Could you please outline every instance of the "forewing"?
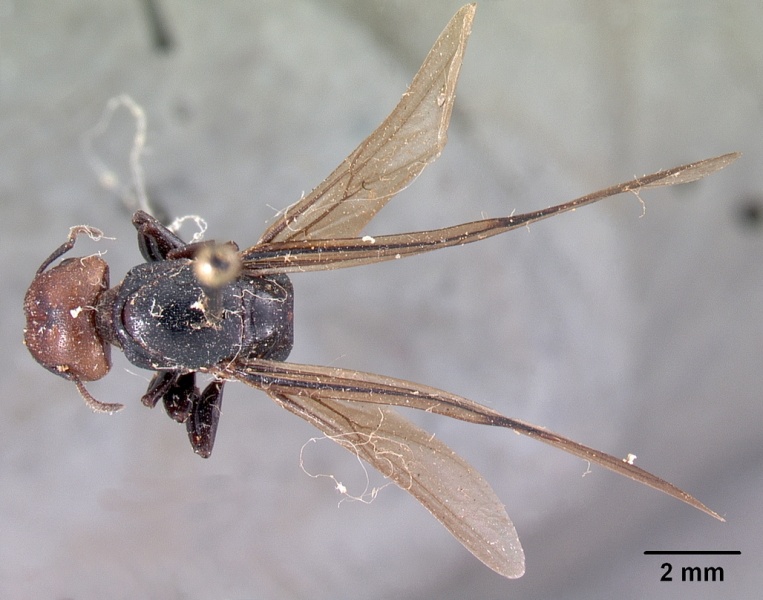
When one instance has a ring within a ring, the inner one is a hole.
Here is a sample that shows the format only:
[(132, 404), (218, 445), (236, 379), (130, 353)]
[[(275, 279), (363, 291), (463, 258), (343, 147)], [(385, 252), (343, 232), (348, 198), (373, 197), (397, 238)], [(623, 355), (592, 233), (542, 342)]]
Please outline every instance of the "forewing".
[(515, 529), (501, 502), (487, 482), (478, 472), (437, 438), (414, 425), (389, 408), (324, 398), (314, 399), (298, 390), (292, 394), (266, 390), (281, 406), (311, 423), (342, 447), (362, 458), (413, 496), (439, 520), (473, 555), (499, 574), (509, 578), (521, 577), (525, 570), (524, 554)]
[(325, 401), (408, 407), (438, 414), (473, 423), (506, 428), (540, 441), (653, 488), (684, 502), (722, 521), (721, 516), (681, 489), (628, 461), (591, 448), (538, 426), (505, 416), (491, 409), (459, 396), (431, 387), (385, 376), (332, 367), (315, 366), (256, 359), (245, 363), (232, 365), (217, 375), (221, 377), (231, 376), (273, 394), (283, 394), (295, 399), (299, 398), (308, 406)]
[(258, 243), (354, 237), (392, 197), (409, 184), (425, 167), (439, 156), (447, 140), (447, 131), (454, 101), (456, 84), (476, 5), (471, 4), (461, 8), (438, 38), (402, 99), (385, 121), (342, 162), (333, 173), (307, 196), (289, 208), (267, 228)]
[(356, 266), (416, 255), (441, 248), (474, 242), (496, 235), (626, 192), (638, 194), (641, 189), (688, 183), (704, 177), (728, 165), (739, 157), (739, 153), (732, 153), (657, 172), (600, 190), (562, 204), (523, 214), (481, 220), (440, 229), (392, 235), (360, 238), (277, 242), (258, 245), (242, 252), (243, 268), (255, 275), (335, 269)]

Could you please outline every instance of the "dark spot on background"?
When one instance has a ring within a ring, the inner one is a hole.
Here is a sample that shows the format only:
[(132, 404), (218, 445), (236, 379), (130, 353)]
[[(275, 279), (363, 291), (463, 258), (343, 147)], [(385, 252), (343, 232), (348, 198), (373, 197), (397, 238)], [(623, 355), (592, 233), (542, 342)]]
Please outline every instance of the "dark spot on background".
[(163, 14), (159, 5), (159, 0), (145, 0), (143, 2), (152, 44), (155, 50), (160, 53), (168, 53), (173, 49), (174, 43), (167, 21)]
[(763, 197), (749, 197), (739, 202), (737, 208), (737, 221), (743, 229), (756, 230), (763, 228)]

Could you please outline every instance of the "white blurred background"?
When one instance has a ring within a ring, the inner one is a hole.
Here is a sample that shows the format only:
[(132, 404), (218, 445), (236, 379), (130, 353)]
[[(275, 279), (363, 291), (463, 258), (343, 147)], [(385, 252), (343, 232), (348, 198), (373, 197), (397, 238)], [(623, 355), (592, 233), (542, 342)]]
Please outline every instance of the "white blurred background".
[[(100, 400), (128, 405), (118, 416), (92, 415), (73, 386), (43, 371), (22, 347), (22, 298), (36, 268), (77, 223), (96, 225), (117, 241), (105, 242), (114, 284), (140, 259), (128, 213), (99, 183), (81, 146), (82, 135), (97, 123), (109, 98), (128, 92), (147, 112), (149, 153), (142, 158), (149, 195), (171, 216), (197, 213), (208, 219), (208, 237), (251, 245), (276, 212), (319, 183), (392, 109), (459, 2), (329, 1), (159, 3), (170, 44), (162, 48), (151, 28), (145, 3), (83, 0), (36, 4), (0, 0), (0, 179), (4, 371), (0, 447), (0, 596), (10, 598), (595, 598), (754, 597), (761, 587), (762, 412), (763, 288), (763, 8), (757, 3), (481, 2), (465, 58), (447, 147), (441, 158), (377, 217), (368, 230), (371, 235), (425, 229), (548, 206), (640, 174), (739, 149), (745, 154), (736, 164), (700, 183), (642, 193), (647, 213), (633, 196), (624, 196), (478, 244), (366, 268), (296, 276), (296, 343), (292, 360), (378, 372), (443, 388), (616, 455), (638, 454), (637, 463), (685, 489), (728, 518), (723, 524), (665, 496), (594, 467), (543, 445), (511, 434), (426, 415), (418, 420), (483, 472), (507, 506), (527, 552), (527, 574), (518, 581), (503, 580), (478, 562), (406, 493), (388, 486), (371, 505), (342, 502), (330, 480), (309, 478), (300, 468), (300, 448), (317, 432), (244, 385), (228, 385), (214, 455), (205, 462), (192, 453), (183, 428), (139, 403), (149, 377), (116, 355), (112, 374), (88, 388)], [(333, 475), (362, 492), (363, 474), (353, 457), (325, 441), (305, 447), (305, 469)], [(135, 123), (122, 111), (93, 150), (129, 181), (127, 162)], [(648, 549), (742, 550), (741, 558), (675, 558), (673, 583), (660, 583), (662, 559), (642, 555)], [(681, 584), (678, 569), (696, 564), (724, 566), (724, 583)]]

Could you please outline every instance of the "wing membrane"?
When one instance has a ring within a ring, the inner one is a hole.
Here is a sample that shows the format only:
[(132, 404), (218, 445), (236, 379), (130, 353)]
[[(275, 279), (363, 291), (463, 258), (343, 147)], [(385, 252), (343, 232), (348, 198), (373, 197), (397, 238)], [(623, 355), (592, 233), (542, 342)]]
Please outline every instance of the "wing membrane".
[(308, 195), (286, 211), (268, 227), (258, 243), (354, 237), (392, 197), (405, 187), (430, 163), (438, 157), (447, 140), (447, 130), (454, 102), (456, 85), (475, 10), (475, 5), (467, 5), (458, 11), (436, 41), (403, 97), (388, 118), (341, 163), (333, 173)]
[(245, 270), (253, 274), (285, 273), (335, 269), (356, 266), (416, 255), (441, 248), (475, 242), (496, 235), (629, 191), (638, 193), (640, 189), (688, 183), (704, 177), (728, 165), (739, 157), (740, 153), (730, 153), (724, 155), (657, 172), (603, 189), (562, 204), (524, 214), (481, 220), (440, 229), (393, 235), (359, 238), (277, 242), (260, 244), (244, 251), (242, 255)]
[(219, 375), (233, 376), (270, 394), (279, 394), (301, 398), (307, 407), (316, 402), (333, 401), (407, 407), (426, 411), (473, 423), (503, 427), (545, 443), (674, 497), (722, 521), (722, 517), (692, 496), (668, 482), (624, 460), (583, 445), (565, 437), (529, 423), (507, 417), (489, 408), (453, 394), (434, 388), (385, 376), (337, 368), (289, 363), (257, 359), (244, 364), (233, 365)]
[(517, 578), (524, 573), (524, 554), (515, 529), (508, 516), (503, 505), (485, 479), (471, 466), (435, 437), (414, 425), (389, 408), (335, 400), (329, 397), (314, 399), (297, 390), (282, 392), (271, 389), (267, 392), (283, 407), (314, 425), (331, 439), (362, 458), (415, 497), (428, 510), (477, 558), (504, 577)]

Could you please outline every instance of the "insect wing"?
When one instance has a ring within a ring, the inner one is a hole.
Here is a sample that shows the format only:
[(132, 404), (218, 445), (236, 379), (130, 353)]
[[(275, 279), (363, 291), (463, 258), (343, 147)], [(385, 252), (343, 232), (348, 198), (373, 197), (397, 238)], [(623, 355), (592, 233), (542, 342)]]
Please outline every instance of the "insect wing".
[(444, 248), (478, 241), (626, 192), (638, 193), (641, 189), (682, 184), (700, 179), (728, 165), (739, 157), (740, 153), (729, 153), (724, 155), (653, 173), (594, 192), (562, 204), (523, 214), (481, 220), (440, 229), (392, 235), (360, 238), (278, 242), (257, 245), (245, 251), (242, 255), (244, 267), (250, 274), (261, 274), (299, 272), (343, 268), (391, 260)]
[(589, 462), (598, 465), (669, 495), (723, 521), (721, 516), (681, 489), (628, 461), (594, 449), (538, 426), (520, 420), (507, 417), (496, 411), (467, 399), (429, 386), (385, 376), (332, 367), (315, 366), (258, 359), (230, 366), (217, 375), (222, 378), (232, 376), (272, 394), (279, 393), (294, 397), (299, 396), (309, 403), (328, 400), (411, 408), (425, 411), (472, 423), (506, 428), (550, 445)]
[(463, 7), (451, 20), (436, 41), (403, 97), (385, 121), (342, 162), (333, 173), (307, 196), (286, 210), (264, 233), (258, 243), (354, 237), (392, 197), (407, 186), (425, 167), (439, 156), (447, 140), (447, 132), (454, 100), (456, 85), (475, 10), (474, 4)]
[(362, 458), (417, 499), (427, 509), (477, 558), (494, 571), (508, 578), (520, 578), (525, 571), (524, 554), (515, 529), (498, 497), (481, 474), (437, 438), (416, 426), (389, 408), (324, 398), (316, 400), (300, 393), (269, 392), (272, 398), (284, 408), (308, 421), (344, 448)]

